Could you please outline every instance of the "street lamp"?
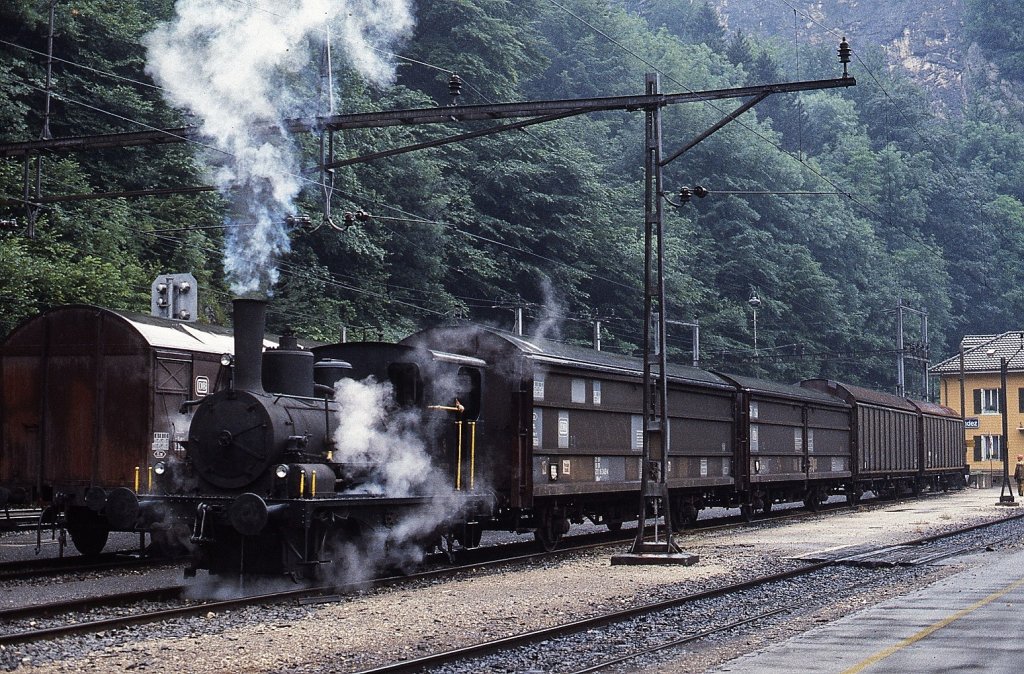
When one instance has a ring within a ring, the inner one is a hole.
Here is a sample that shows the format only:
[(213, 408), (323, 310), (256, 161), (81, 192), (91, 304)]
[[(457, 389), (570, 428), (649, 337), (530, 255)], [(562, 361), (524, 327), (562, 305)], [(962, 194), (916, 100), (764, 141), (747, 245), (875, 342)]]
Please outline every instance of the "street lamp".
[[(1009, 450), (1008, 443), (1008, 421), (1007, 398), (1007, 358), (1003, 355), (1000, 359), (1000, 390), (999, 407), (1001, 415), (1001, 420), (1003, 464), (1003, 475), (1001, 492), (998, 504), (1006, 505), (1015, 504), (1012, 487), (1010, 485), (1008, 463)], [(985, 353), (989, 357), (995, 357), (995, 349), (990, 349)]]
[(754, 354), (756, 358), (758, 356), (757, 337), (757, 309), (761, 304), (761, 300), (757, 295), (755, 290), (752, 287), (748, 303), (752, 307), (753, 313), (753, 338)]

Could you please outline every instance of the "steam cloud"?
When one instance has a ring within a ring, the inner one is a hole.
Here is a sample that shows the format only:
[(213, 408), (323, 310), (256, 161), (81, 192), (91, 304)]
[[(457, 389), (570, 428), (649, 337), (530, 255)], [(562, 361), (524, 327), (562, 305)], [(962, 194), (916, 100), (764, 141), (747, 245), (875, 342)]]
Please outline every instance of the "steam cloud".
[(408, 0), (299, 0), (275, 3), (269, 0), (177, 0), (175, 19), (160, 25), (146, 37), (148, 72), (163, 89), (167, 102), (198, 117), (201, 132), (219, 152), (210, 156), (215, 183), (231, 204), (228, 227), (225, 269), (235, 293), (269, 292), (279, 276), (273, 261), (290, 248), (284, 222), (301, 187), (295, 147), (283, 123), (287, 119), (302, 116), (311, 107), (309, 81), (319, 78), (320, 49), (326, 35), (336, 36), (350, 65), (374, 84), (387, 85), (394, 77), (394, 68), (377, 52), (409, 34), (414, 24)]
[(343, 379), (337, 383), (335, 398), (339, 404), (339, 423), (335, 436), (334, 459), (339, 462), (370, 467), (369, 480), (357, 488), (359, 492), (377, 495), (384, 494), (394, 497), (413, 496), (428, 491), (437, 492), (449, 486), (434, 466), (423, 439), (417, 414), (396, 412), (391, 384), (387, 382), (378, 383), (372, 378), (362, 381)]
[(458, 516), (458, 505), (452, 494), (452, 483), (434, 463), (425, 440), (431, 433), (423, 424), (423, 420), (416, 411), (403, 412), (396, 409), (392, 385), (388, 382), (378, 382), (371, 377), (365, 380), (342, 379), (335, 384), (335, 398), (339, 405), (339, 424), (335, 434), (334, 460), (340, 463), (366, 467), (365, 481), (353, 487), (349, 492), (393, 497), (430, 496), (420, 507), (407, 513), (391, 528), (364, 532), (361, 540), (342, 543), (331, 555), (341, 562), (337, 567), (347, 583), (360, 582), (381, 567), (408, 568), (418, 563), (424, 555), (424, 543), (429, 543), (445, 520)]

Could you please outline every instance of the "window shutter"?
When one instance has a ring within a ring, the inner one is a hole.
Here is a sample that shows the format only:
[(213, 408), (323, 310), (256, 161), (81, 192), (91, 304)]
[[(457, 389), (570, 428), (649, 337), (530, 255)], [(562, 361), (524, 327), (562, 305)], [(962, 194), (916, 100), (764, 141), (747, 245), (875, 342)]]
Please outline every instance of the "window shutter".
[(1018, 388), (1018, 396), (1019, 412), (1024, 413), (1024, 388)]
[(973, 389), (974, 411), (975, 415), (981, 414), (982, 408), (982, 393), (981, 389)]
[(976, 435), (974, 438), (974, 461), (978, 462), (982, 461), (982, 441), (980, 435)]

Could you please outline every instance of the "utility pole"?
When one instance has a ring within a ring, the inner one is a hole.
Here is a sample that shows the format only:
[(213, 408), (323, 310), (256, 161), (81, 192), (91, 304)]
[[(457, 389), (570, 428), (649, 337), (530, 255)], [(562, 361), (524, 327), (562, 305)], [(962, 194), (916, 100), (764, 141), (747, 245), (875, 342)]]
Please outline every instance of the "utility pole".
[[(907, 397), (906, 384), (906, 360), (913, 361), (921, 366), (923, 370), (922, 381), (922, 399), (929, 400), (928, 370), (929, 362), (928, 315), (926, 310), (920, 310), (904, 305), (900, 297), (895, 311), (896, 315), (897, 387), (897, 395), (901, 397)], [(913, 343), (911, 348), (907, 349), (904, 332), (905, 328), (904, 313), (910, 313), (918, 316), (920, 323), (920, 341)]]
[[(41, 180), (43, 156), (41, 152), (35, 156), (34, 189), (30, 199), (30, 156), (26, 154), (24, 169), (24, 198), (26, 213), (28, 238), (36, 238), (36, 223), (40, 209), (39, 200), (41, 193)], [(42, 129), (39, 137), (41, 141), (48, 141), (52, 139), (50, 127), (52, 90), (53, 47), (55, 27), (55, 8), (58, 0), (50, 0), (49, 7), (46, 70), (44, 89), (45, 95)]]
[[(748, 89), (749, 99), (667, 158), (662, 157), (661, 105), (645, 107), (645, 206), (644, 223), (645, 261), (644, 332), (643, 442), (641, 468), (640, 502), (638, 506), (637, 534), (629, 553), (612, 556), (611, 564), (696, 563), (698, 556), (682, 552), (674, 541), (667, 473), (671, 446), (667, 410), (667, 379), (665, 353), (666, 319), (664, 272), (664, 218), (662, 201), (667, 196), (663, 189), (663, 168), (674, 161), (777, 90), (769, 87)], [(851, 50), (844, 37), (838, 51), (844, 71), (841, 79), (801, 83), (799, 91), (838, 86), (852, 86), (856, 81), (846, 73)], [(655, 527), (653, 542), (644, 540), (647, 512), (664, 516), (664, 538)], [(648, 97), (660, 97), (660, 80), (657, 74), (647, 74), (645, 92)], [(660, 353), (654, 354), (654, 343), (662, 345)], [(656, 378), (653, 358), (656, 354), (658, 358)], [(655, 310), (658, 314), (656, 326), (652, 326)], [(683, 193), (687, 199), (692, 192), (684, 189)]]

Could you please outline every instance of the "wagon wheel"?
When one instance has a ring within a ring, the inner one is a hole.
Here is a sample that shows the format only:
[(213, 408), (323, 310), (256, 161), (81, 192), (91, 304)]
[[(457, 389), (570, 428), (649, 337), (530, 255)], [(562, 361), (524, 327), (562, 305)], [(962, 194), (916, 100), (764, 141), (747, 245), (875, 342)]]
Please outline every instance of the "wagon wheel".
[(609, 520), (605, 522), (605, 524), (608, 530), (612, 532), (617, 532), (621, 530), (623, 523), (621, 520)]
[(674, 528), (677, 530), (692, 528), (695, 526), (699, 516), (699, 509), (691, 503), (681, 503), (673, 506), (672, 517)]
[(99, 555), (107, 541), (109, 533), (109, 527), (104, 517), (88, 509), (76, 507), (69, 510), (67, 515), (66, 528), (71, 536), (72, 542), (81, 555), (91, 557)]
[(539, 522), (534, 534), (536, 539), (541, 545), (545, 551), (550, 552), (554, 550), (569, 527), (568, 521), (559, 509), (544, 509), (538, 515)]
[(862, 492), (859, 488), (851, 487), (846, 490), (846, 498), (848, 506), (854, 507), (858, 505), (860, 500), (862, 496)]
[(820, 492), (816, 489), (810, 489), (803, 501), (805, 507), (812, 512), (816, 512), (820, 510), (821, 502), (821, 497)]
[(755, 493), (752, 505), (754, 509), (766, 514), (770, 512), (772, 508), (772, 501), (770, 495), (765, 491), (760, 491)]
[(740, 507), (740, 514), (744, 521), (749, 522), (753, 521), (754, 511), (754, 507), (749, 504), (742, 504)]

